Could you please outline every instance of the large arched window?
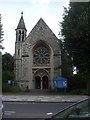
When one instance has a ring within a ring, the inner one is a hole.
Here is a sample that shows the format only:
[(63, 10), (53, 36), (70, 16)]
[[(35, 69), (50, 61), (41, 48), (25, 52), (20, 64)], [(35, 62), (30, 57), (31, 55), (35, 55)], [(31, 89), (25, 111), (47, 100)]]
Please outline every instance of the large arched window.
[(33, 58), (33, 63), (37, 65), (38, 64), (49, 64), (50, 62), (50, 50), (49, 49), (46, 45), (42, 44), (38, 44), (40, 45), (36, 45), (35, 49), (34, 47)]

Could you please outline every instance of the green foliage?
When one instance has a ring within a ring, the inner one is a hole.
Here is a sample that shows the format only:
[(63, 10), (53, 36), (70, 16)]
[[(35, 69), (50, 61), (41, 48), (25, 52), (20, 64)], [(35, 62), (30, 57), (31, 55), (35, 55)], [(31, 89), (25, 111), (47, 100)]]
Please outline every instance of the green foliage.
[(14, 69), (14, 57), (8, 53), (4, 53), (6, 54), (2, 55), (2, 67), (3, 71), (13, 71)]
[(8, 85), (8, 80), (14, 80), (14, 60), (13, 56), (8, 53), (4, 53), (6, 54), (2, 55), (2, 88), (3, 92), (10, 91), (10, 89)]
[(6, 92), (10, 91), (10, 89), (7, 83), (3, 83), (2, 86), (2, 92)]
[(10, 71), (3, 71), (2, 73), (2, 77), (3, 81), (1, 82), (6, 83), (7, 83), (8, 80), (13, 80), (14, 78), (14, 73)]
[(14, 80), (14, 73), (10, 71), (3, 71), (2, 74), (2, 91), (5, 92), (10, 91), (10, 88), (8, 84), (8, 80)]
[(73, 90), (68, 94), (72, 94), (75, 95), (73, 94), (78, 95), (88, 95), (88, 93), (87, 89), (76, 89), (74, 90)]
[(8, 90), (12, 93), (15, 93), (22, 92), (22, 91), (18, 85), (17, 86), (13, 86)]
[(3, 84), (2, 91), (6, 93), (6, 92), (9, 93), (7, 92), (12, 93), (18, 93), (22, 92), (22, 91), (18, 85), (16, 87), (15, 85), (10, 87), (11, 86), (6, 85), (8, 84)]
[(89, 22), (90, 6), (88, 2), (87, 3), (77, 2), (71, 2), (68, 9), (65, 8), (65, 11), (63, 15), (63, 20), (60, 24), (62, 28), (61, 29), (61, 35), (63, 36), (64, 40), (63, 45), (64, 43), (64, 46), (68, 53), (71, 57), (73, 60), (73, 65), (77, 67), (77, 69), (81, 72), (89, 72), (90, 74), (90, 41), (89, 37), (90, 31), (89, 26)]
[(61, 65), (62, 70), (61, 73), (62, 71), (62, 76), (67, 78), (68, 77), (72, 76), (73, 72), (73, 68), (72, 65), (73, 67), (71, 57), (69, 56), (63, 45), (63, 42), (61, 40), (61, 59), (62, 67)]
[(54, 67), (54, 70), (57, 70), (62, 68), (62, 66), (60, 64), (58, 67)]
[(80, 74), (75, 74), (77, 75), (74, 75), (70, 78), (68, 82), (69, 82), (69, 86), (70, 90), (77, 89), (86, 89), (87, 87), (87, 80), (84, 75)]

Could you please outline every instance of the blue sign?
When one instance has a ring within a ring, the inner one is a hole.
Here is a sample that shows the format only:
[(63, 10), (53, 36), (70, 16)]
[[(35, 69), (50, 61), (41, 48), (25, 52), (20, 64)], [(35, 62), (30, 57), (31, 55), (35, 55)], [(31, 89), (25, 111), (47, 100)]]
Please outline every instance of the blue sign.
[(54, 81), (54, 87), (57, 88), (67, 88), (67, 79), (62, 77), (57, 77)]

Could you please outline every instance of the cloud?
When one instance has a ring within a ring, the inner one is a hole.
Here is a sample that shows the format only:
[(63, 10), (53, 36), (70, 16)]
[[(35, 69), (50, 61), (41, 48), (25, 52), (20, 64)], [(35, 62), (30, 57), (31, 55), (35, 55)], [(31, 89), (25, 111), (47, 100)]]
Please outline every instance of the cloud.
[(24, 13), (24, 19), (27, 30), (27, 36), (29, 33), (41, 17), (43, 18), (46, 23), (52, 30), (56, 35), (58, 38), (58, 32), (60, 29), (58, 23), (59, 20), (60, 22), (62, 18), (63, 6), (67, 7), (68, 5), (69, 0), (0, 0), (0, 10), (2, 15), (2, 19), (4, 34), (4, 38), (3, 45), (5, 48), (5, 50), (3, 50), (3, 54), (6, 51), (12, 54), (12, 55), (14, 54), (15, 40), (15, 28), (16, 28), (18, 23), (21, 16), (20, 14), (22, 10)]
[(5, 3), (18, 2), (29, 2), (29, 0), (0, 0), (0, 2)]
[(90, 0), (70, 0), (70, 2), (89, 2)]
[(31, 3), (43, 5), (42, 4), (50, 3), (48, 2), (52, 0), (0, 0), (0, 2), (5, 3)]
[(31, 0), (32, 2), (33, 3), (42, 5), (43, 4), (47, 4), (52, 0)]

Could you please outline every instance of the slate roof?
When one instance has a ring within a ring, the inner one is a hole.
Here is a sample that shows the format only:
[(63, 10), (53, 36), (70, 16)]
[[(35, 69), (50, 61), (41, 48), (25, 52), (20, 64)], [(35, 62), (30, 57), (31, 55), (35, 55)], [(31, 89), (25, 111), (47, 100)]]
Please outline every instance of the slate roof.
[(39, 20), (30, 32), (28, 36), (28, 37), (32, 35), (33, 37), (34, 34), (38, 34), (40, 37), (42, 33), (44, 36), (49, 36), (49, 38), (51, 34), (52, 35), (57, 38), (56, 39), (58, 38), (56, 36), (53, 32), (45, 22), (41, 17)]
[(21, 17), (17, 27), (17, 29), (25, 29), (26, 31), (26, 29), (23, 17), (23, 13), (21, 13)]

